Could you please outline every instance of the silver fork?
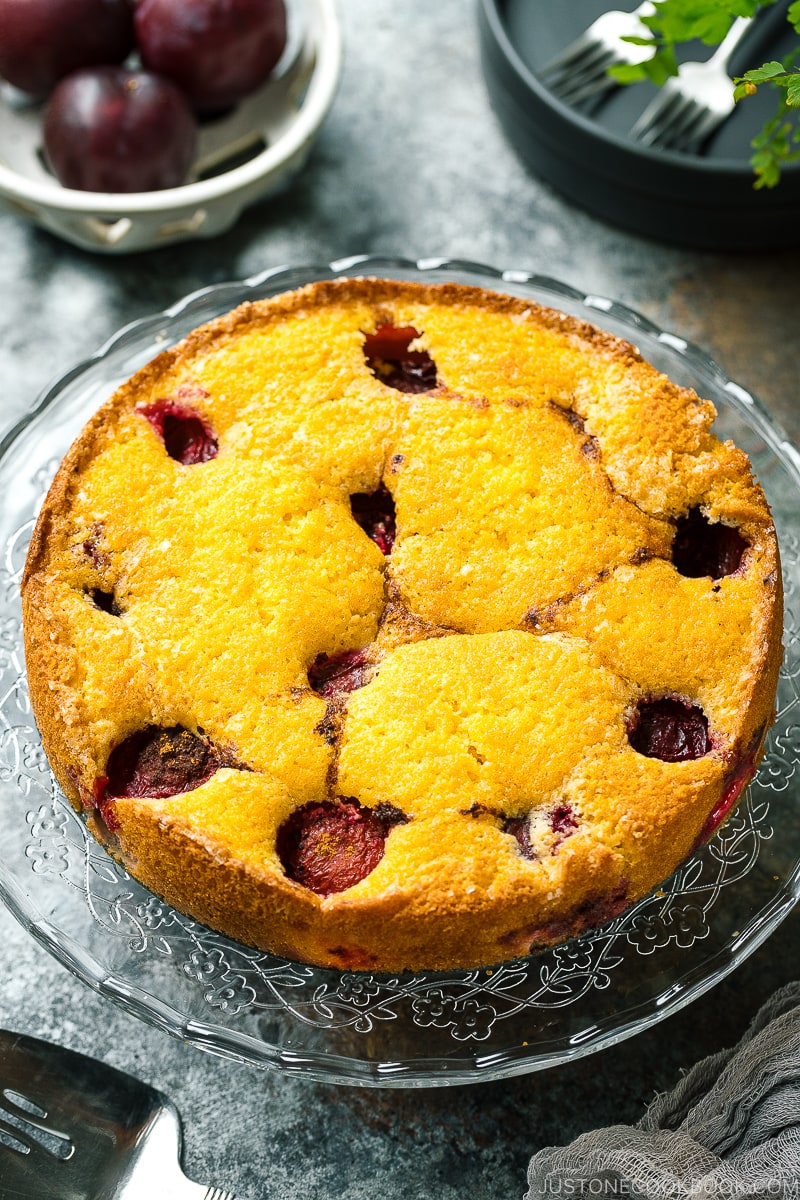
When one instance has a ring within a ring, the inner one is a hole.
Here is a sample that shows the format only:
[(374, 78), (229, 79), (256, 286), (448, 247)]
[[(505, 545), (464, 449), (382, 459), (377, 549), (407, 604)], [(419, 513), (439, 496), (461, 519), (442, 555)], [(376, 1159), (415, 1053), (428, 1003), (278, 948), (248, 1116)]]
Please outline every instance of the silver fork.
[(637, 65), (652, 56), (652, 47), (637, 45), (623, 41), (625, 37), (646, 35), (648, 31), (641, 23), (641, 18), (655, 13), (655, 7), (651, 0), (644, 0), (633, 12), (614, 10), (602, 14), (576, 39), (560, 53), (548, 61), (538, 72), (541, 81), (553, 95), (570, 105), (575, 106), (598, 98), (617, 84), (608, 73), (610, 67), (620, 65)]
[(710, 59), (704, 62), (685, 62), (679, 68), (678, 75), (668, 80), (631, 129), (631, 138), (643, 144), (683, 152), (698, 148), (731, 113), (735, 107), (733, 82), (726, 69), (731, 57), (750, 27), (753, 18), (742, 17), (735, 20), (726, 36)]

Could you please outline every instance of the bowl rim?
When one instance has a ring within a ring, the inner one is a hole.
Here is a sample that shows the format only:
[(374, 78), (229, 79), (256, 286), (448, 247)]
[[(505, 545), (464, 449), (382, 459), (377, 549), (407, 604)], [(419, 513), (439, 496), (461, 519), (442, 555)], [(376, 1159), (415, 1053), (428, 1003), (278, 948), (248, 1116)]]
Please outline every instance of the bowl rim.
[(178, 208), (212, 202), (220, 197), (233, 195), (276, 171), (300, 152), (311, 139), (330, 108), (340, 78), (343, 54), (342, 35), (334, 0), (305, 0), (312, 10), (308, 15), (304, 44), (312, 41), (316, 57), (306, 94), (296, 116), (282, 136), (253, 158), (238, 166), (211, 178), (156, 191), (115, 193), (83, 191), (64, 187), (60, 184), (30, 180), (0, 162), (0, 196), (23, 205), (32, 203), (47, 209), (88, 216), (119, 217), (166, 212)]
[[(702, 158), (633, 142), (604, 127), (554, 96), (540, 81), (519, 53), (507, 30), (503, 12), (507, 0), (478, 0), (485, 31), (491, 35), (497, 47), (521, 84), (543, 105), (555, 113), (563, 121), (576, 127), (585, 137), (605, 143), (619, 153), (639, 162), (644, 159), (653, 164), (661, 164), (680, 168), (691, 176), (725, 175), (752, 178), (753, 170), (748, 158)], [(800, 162), (785, 164), (781, 172), (800, 175)]]

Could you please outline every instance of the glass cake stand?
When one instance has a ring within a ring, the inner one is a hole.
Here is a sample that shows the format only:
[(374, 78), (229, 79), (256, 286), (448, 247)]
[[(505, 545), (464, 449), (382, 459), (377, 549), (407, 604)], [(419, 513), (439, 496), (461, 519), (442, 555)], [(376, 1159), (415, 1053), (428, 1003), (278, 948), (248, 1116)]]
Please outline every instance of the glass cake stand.
[[(498, 271), (473, 263), (439, 259), (419, 261), (357, 257), (328, 264), (271, 270), (247, 280), (197, 291), (165, 312), (131, 324), (54, 385), (0, 447), (0, 895), (25, 928), (61, 962), (100, 994), (181, 1039), (219, 1055), (324, 1081), (396, 1087), (455, 1084), (509, 1077), (562, 1063), (628, 1038), (684, 1005), (720, 981), (772, 933), (795, 904), (800, 886), (800, 642), (800, 455), (756, 400), (699, 350), (617, 303), (523, 271)], [(785, 657), (778, 690), (778, 716), (756, 779), (730, 821), (657, 891), (597, 931), (545, 952), (488, 969), (386, 976), (314, 968), (250, 949), (189, 920), (140, 886), (105, 853), (64, 798), (50, 771), (31, 714), (22, 653), (19, 582), (38, 506), (67, 447), (92, 412), (133, 372), (196, 326), (238, 304), (321, 279), (364, 274), (430, 282), (457, 281), (514, 293), (588, 320), (632, 341), (653, 364), (714, 402), (718, 411), (717, 432), (747, 451), (774, 511), (782, 551), (786, 596)]]

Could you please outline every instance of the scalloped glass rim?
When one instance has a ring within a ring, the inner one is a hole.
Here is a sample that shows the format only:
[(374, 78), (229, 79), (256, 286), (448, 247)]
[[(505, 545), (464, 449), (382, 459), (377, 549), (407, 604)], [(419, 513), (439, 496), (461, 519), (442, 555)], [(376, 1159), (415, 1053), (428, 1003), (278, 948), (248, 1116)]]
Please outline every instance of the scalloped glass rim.
[[(792, 721), (800, 707), (800, 623), (792, 607), (800, 582), (800, 455), (758, 400), (734, 382), (701, 350), (623, 305), (524, 270), (500, 270), (463, 260), (355, 256), (325, 264), (275, 267), (245, 280), (199, 289), (162, 312), (131, 323), (47, 389), (30, 412), (0, 441), (0, 474), (17, 471), (56, 414), (60, 416), (61, 455), (93, 409), (139, 366), (199, 324), (245, 300), (268, 296), (315, 280), (368, 274), (432, 282), (457, 281), (511, 292), (584, 318), (630, 340), (678, 382), (692, 384), (716, 403), (723, 437), (732, 426), (766, 487), (781, 535), (787, 593), (786, 660), (779, 695), (779, 721), (755, 785), (723, 830), (656, 892), (608, 925), (560, 948), (488, 970), (388, 977), (344, 974), (277, 960), (231, 942), (174, 913), (116, 868), (87, 834), (42, 765), (35, 729), (24, 730), (27, 741), (5, 737), (10, 727), (3, 710), (0, 731), (0, 794), (7, 801), (0, 809), (13, 822), (38, 793), (51, 799), (25, 814), (30, 830), (19, 855), (0, 841), (0, 895), (17, 919), (53, 956), (92, 988), (153, 1025), (214, 1054), (324, 1081), (383, 1086), (435, 1086), (504, 1078), (565, 1062), (626, 1039), (685, 1005), (721, 980), (768, 937), (792, 909), (800, 892), (800, 821), (786, 821), (777, 840), (766, 818), (788, 805), (795, 815), (800, 796), (791, 784), (800, 766), (800, 740)], [(16, 716), (25, 700), (19, 638), (12, 613), (25, 525), (8, 538), (9, 488), (2, 491), (5, 608), (0, 608), (0, 679), (7, 661), (16, 671)], [(65, 915), (82, 885), (86, 890), (85, 922)], [(98, 916), (92, 872), (113, 892)], [(40, 495), (57, 463), (51, 456), (35, 476)], [(30, 486), (19, 502), (32, 517), (36, 504)], [(187, 978), (204, 990), (186, 997)]]

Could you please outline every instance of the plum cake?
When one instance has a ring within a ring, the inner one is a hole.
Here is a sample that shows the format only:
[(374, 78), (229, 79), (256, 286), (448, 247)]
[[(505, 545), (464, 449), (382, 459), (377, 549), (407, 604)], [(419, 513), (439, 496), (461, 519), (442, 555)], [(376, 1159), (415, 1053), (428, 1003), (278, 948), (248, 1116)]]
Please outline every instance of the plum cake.
[(757, 765), (771, 718), (781, 653), (782, 593), (775, 525), (745, 453), (713, 435), (714, 407), (647, 364), (632, 345), (563, 313), (477, 287), (344, 278), (245, 305), (194, 332), (139, 371), (90, 420), (63, 461), (39, 516), (22, 581), (26, 653), (33, 706), (50, 764), (67, 797), (124, 869), (177, 909), (240, 941), (297, 960), (348, 970), (449, 969), (493, 964), (560, 941), (607, 921), (659, 884), (728, 817)]

